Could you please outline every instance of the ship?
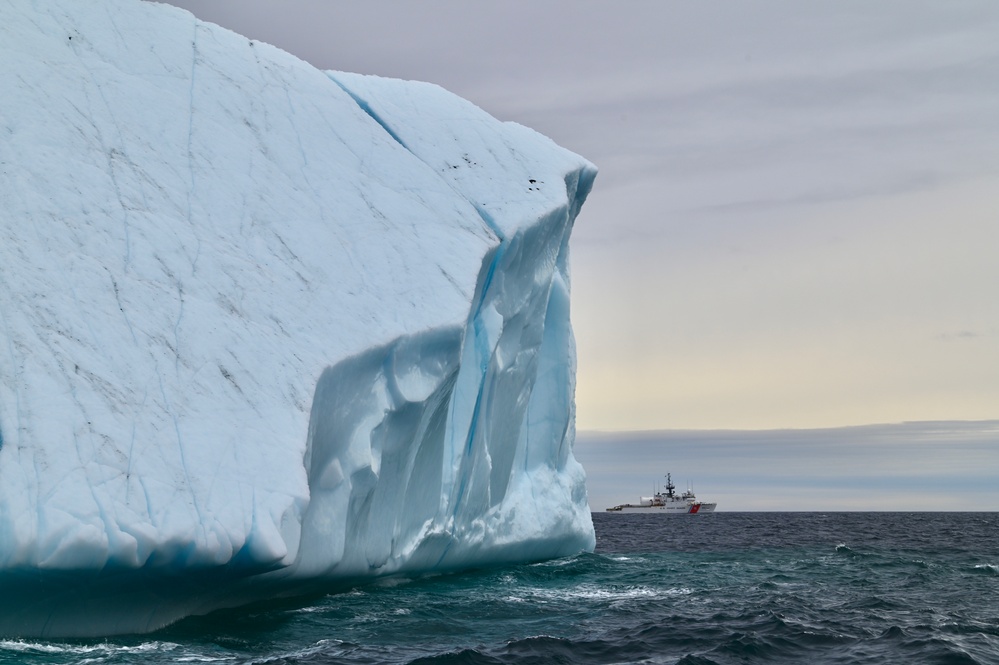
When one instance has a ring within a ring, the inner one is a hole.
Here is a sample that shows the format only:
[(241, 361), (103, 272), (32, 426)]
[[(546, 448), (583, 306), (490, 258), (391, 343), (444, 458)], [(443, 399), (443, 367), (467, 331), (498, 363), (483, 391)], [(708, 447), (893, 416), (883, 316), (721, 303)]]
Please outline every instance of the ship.
[(718, 504), (698, 501), (693, 491), (689, 488), (681, 494), (677, 495), (669, 473), (667, 473), (667, 483), (664, 487), (665, 491), (657, 491), (652, 497), (641, 497), (638, 504), (622, 504), (606, 509), (607, 512), (658, 514), (699, 514), (713, 512)]

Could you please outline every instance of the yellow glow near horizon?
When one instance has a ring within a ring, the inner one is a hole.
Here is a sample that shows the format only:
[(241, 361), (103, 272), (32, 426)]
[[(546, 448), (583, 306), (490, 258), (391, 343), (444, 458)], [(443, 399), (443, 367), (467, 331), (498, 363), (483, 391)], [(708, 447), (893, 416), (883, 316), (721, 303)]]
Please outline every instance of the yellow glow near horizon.
[[(947, 187), (781, 212), (801, 216), (796, 238), (748, 249), (745, 255), (725, 256), (707, 248), (679, 271), (663, 264), (657, 274), (654, 256), (643, 255), (644, 248), (623, 246), (613, 258), (603, 247), (582, 245), (573, 255), (573, 316), (578, 345), (577, 425), (578, 429), (619, 430), (670, 428), (748, 428), (814, 427), (938, 419), (987, 419), (999, 416), (999, 258), (999, 179), (984, 179)], [(613, 261), (628, 261), (649, 263), (637, 279), (635, 269), (607, 272)]]

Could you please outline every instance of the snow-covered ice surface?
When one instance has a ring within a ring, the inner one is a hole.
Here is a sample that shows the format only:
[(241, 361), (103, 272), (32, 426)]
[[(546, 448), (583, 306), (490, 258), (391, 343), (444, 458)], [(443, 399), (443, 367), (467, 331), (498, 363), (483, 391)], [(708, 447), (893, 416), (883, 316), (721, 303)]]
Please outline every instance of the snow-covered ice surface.
[(561, 556), (594, 547), (582, 469), (572, 456), (575, 355), (569, 320), (568, 237), (596, 173), (592, 165), (525, 127), (502, 122), (434, 85), (317, 70), (282, 51), (201, 21), (181, 9), (135, 0), (12, 2), (0, 3), (0, 464), (0, 634), (72, 636), (150, 631), (184, 616), (335, 580), (442, 570)]

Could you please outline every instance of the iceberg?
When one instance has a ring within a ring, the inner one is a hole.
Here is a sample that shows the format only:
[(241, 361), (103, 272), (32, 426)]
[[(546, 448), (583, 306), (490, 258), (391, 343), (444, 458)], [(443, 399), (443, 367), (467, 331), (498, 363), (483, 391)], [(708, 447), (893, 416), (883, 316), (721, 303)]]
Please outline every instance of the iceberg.
[(582, 468), (573, 457), (575, 353), (569, 315), (568, 239), (597, 171), (590, 163), (524, 126), (503, 122), (435, 85), (319, 70), (280, 50), (199, 20), (184, 10), (139, 0), (12, 2), (0, 4), (0, 402), (0, 635), (65, 637), (150, 632), (192, 614), (379, 576), (424, 573), (567, 556), (595, 546)]

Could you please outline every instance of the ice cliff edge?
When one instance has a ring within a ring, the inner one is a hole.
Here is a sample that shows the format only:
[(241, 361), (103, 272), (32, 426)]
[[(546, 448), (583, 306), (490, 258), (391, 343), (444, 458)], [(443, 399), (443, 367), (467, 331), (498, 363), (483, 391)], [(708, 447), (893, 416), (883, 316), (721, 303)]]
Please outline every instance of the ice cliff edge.
[(80, 636), (152, 631), (185, 616), (335, 580), (543, 559), (593, 549), (582, 467), (573, 459), (575, 354), (569, 319), (568, 237), (596, 173), (591, 164), (523, 126), (502, 122), (434, 85), (320, 71), (275, 48), (197, 20), (186, 11), (138, 0), (12, 2), (0, 4), (0, 351), (0, 635)]

